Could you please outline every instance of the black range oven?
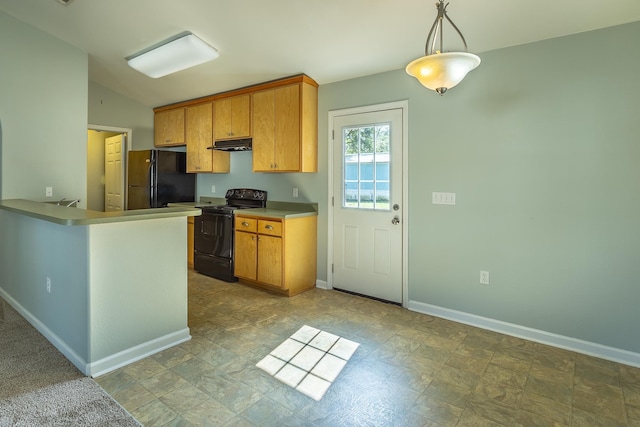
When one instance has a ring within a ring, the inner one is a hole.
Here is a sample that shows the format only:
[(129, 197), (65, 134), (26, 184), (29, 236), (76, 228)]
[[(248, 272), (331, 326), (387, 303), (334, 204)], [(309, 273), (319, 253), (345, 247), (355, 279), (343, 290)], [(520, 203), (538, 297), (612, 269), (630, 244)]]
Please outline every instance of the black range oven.
[(233, 212), (238, 209), (259, 208), (266, 208), (267, 196), (267, 191), (244, 188), (240, 189), (228, 189), (225, 195), (226, 204), (207, 206), (202, 207), (202, 216), (195, 217), (194, 228), (194, 269), (203, 274), (229, 282), (234, 282), (238, 280), (234, 275), (234, 263), (233, 259), (234, 249), (234, 225)]

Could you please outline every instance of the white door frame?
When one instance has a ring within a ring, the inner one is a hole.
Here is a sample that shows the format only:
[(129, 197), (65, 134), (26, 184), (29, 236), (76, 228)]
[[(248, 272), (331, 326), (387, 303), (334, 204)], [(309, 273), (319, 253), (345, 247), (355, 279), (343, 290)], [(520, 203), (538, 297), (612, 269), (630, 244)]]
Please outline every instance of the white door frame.
[(403, 297), (402, 306), (407, 308), (408, 300), (408, 211), (408, 100), (337, 110), (328, 111), (328, 211), (327, 250), (327, 289), (333, 289), (333, 276), (332, 267), (334, 263), (333, 254), (333, 231), (334, 223), (333, 219), (334, 209), (333, 202), (334, 198), (333, 189), (334, 180), (333, 161), (333, 123), (335, 117), (383, 110), (402, 109), (402, 186), (403, 205), (401, 210), (402, 214), (402, 289)]
[[(125, 148), (122, 152), (122, 163), (124, 170), (124, 179), (122, 182), (123, 187), (122, 191), (123, 199), (123, 210), (127, 210), (128, 193), (127, 195), (128, 183), (127, 165), (128, 153), (131, 149), (133, 136), (132, 136), (132, 128), (125, 128), (101, 125), (89, 124), (87, 128), (90, 130), (98, 131), (115, 132), (125, 134)], [(85, 195), (85, 200), (87, 199), (87, 195)]]

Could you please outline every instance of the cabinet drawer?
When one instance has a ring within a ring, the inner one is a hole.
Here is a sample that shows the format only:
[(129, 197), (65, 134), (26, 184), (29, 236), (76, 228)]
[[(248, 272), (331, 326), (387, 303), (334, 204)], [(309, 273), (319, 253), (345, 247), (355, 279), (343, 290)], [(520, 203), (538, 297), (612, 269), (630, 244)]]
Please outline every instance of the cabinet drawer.
[(235, 217), (235, 229), (238, 230), (252, 232), (257, 232), (257, 226), (258, 220), (253, 218), (239, 217)]
[(261, 234), (276, 236), (282, 236), (282, 222), (278, 221), (262, 220), (258, 220), (258, 232)]

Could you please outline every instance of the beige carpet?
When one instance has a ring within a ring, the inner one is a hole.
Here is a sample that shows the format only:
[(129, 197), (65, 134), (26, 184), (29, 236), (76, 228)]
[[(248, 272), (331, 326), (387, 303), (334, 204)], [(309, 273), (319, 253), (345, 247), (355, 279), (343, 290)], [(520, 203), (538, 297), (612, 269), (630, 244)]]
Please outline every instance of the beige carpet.
[(0, 427), (15, 426), (141, 426), (138, 422), (116, 402), (91, 378), (86, 377), (34, 328), (4, 301), (0, 297)]

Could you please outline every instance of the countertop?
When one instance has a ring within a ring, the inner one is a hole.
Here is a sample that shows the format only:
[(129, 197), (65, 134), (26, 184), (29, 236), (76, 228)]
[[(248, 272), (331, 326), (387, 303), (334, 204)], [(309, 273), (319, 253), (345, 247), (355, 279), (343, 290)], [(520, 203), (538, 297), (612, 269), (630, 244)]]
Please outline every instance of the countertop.
[[(283, 219), (310, 216), (317, 216), (317, 204), (313, 203), (303, 203), (268, 201), (266, 208), (254, 208), (238, 210), (234, 213), (238, 215)], [(224, 204), (225, 200), (222, 199), (218, 200), (202, 200), (198, 202), (189, 202), (169, 203), (170, 206), (196, 207), (194, 208), (206, 207), (207, 205)]]
[(107, 212), (94, 211), (78, 208), (60, 206), (48, 203), (19, 199), (0, 200), (0, 209), (58, 224), (71, 226), (101, 224), (175, 217), (198, 216), (202, 211), (198, 208), (186, 206), (179, 206), (163, 208), (145, 209), (125, 211)]
[(235, 212), (236, 215), (251, 216), (269, 218), (282, 219), (311, 216), (316, 216), (318, 211), (312, 210), (288, 210), (269, 208), (253, 208), (251, 209), (245, 209), (239, 210)]

